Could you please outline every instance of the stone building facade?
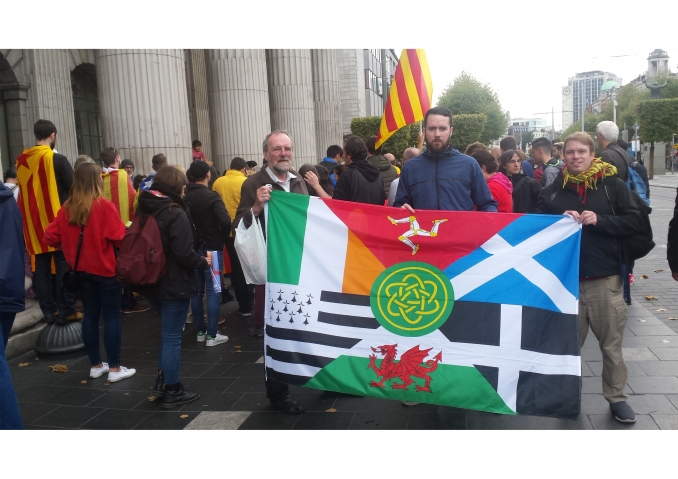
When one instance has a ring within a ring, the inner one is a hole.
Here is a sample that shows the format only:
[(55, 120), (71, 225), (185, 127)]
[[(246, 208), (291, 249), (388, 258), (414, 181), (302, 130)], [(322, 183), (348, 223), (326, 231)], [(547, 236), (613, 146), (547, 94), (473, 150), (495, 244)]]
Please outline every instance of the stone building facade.
[[(115, 147), (136, 164), (136, 173), (149, 173), (152, 155), (163, 152), (171, 163), (187, 167), (191, 161), (191, 140), (199, 139), (208, 158), (213, 160), (218, 171), (226, 169), (235, 155), (262, 163), (261, 140), (273, 129), (284, 129), (290, 132), (295, 144), (295, 165), (320, 162), (330, 144), (342, 144), (343, 136), (350, 132), (350, 120), (355, 117), (382, 114), (366, 75), (364, 60), (372, 50), (250, 50), (4, 50), (0, 48), (0, 155), (3, 170), (13, 163), (22, 150), (35, 144), (31, 126), (39, 118), (50, 119), (58, 128), (57, 150), (73, 161), (81, 153), (97, 159), (102, 148)], [(393, 75), (394, 65), (388, 64), (388, 74)], [(366, 105), (366, 98), (370, 98), (370, 109)]]

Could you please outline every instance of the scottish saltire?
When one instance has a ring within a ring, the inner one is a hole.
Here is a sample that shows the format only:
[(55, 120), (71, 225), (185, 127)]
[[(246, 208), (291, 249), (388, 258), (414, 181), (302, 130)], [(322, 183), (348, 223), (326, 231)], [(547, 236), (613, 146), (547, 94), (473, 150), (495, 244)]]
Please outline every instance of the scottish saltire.
[(320, 389), (384, 398), (429, 403), (507, 414), (528, 414), (572, 418), (579, 416), (581, 371), (577, 327), (580, 226), (571, 217), (561, 216), (435, 211), (418, 211), (413, 216), (401, 209), (330, 200), (274, 191), (267, 209), (268, 282), (266, 289), (265, 359), (267, 376), (283, 381)]
[(136, 193), (129, 180), (127, 172), (121, 168), (108, 171), (104, 171), (102, 174), (104, 189), (104, 196), (114, 204), (123, 223), (134, 220), (134, 213), (133, 206)]
[(391, 86), (382, 118), (375, 147), (379, 147), (400, 128), (423, 119), (432, 102), (432, 81), (424, 49), (404, 49), (401, 54)]
[(22, 216), (25, 243), (28, 253), (32, 255), (55, 251), (55, 249), (47, 245), (44, 241), (44, 232), (47, 227), (55, 218), (61, 206), (57, 186), (53, 163), (54, 152), (48, 145), (38, 145), (23, 151), (16, 163), (18, 181), (20, 189), (18, 201)]

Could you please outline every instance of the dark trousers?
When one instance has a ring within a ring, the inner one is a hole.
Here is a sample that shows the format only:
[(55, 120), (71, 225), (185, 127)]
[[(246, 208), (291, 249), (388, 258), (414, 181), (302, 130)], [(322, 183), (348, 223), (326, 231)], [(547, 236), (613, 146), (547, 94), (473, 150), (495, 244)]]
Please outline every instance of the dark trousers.
[(96, 366), (102, 362), (99, 341), (99, 326), (100, 316), (103, 316), (104, 324), (104, 346), (106, 351), (107, 359), (110, 368), (116, 368), (120, 366), (121, 339), (121, 284), (113, 277), (105, 277), (82, 272), (77, 272), (84, 310), (82, 325), (82, 337), (91, 365)]
[(134, 298), (132, 290), (127, 286), (123, 286), (122, 293), (122, 310), (132, 308), (138, 304)]
[(0, 349), (0, 430), (15, 429), (23, 429), (22, 423), (19, 411), (18, 403), (11, 379), (10, 373), (5, 354), (5, 350), (16, 313), (12, 312), (0, 312), (0, 341), (2, 345)]
[[(62, 251), (56, 251), (35, 255), (35, 272), (33, 276), (33, 284), (40, 307), (47, 322), (55, 321), (54, 313), (58, 308), (59, 316), (63, 320), (74, 312), (76, 297), (75, 293), (66, 292), (62, 287), (62, 277), (64, 273), (69, 267)], [(56, 303), (52, 292), (52, 282), (51, 265), (53, 257), (56, 268)]]
[(230, 259), (231, 269), (231, 283), (234, 289), (236, 299), (239, 305), (241, 312), (250, 312), (252, 299), (251, 288), (247, 285), (240, 261), (234, 246), (234, 237), (229, 237), (226, 241), (226, 248)]

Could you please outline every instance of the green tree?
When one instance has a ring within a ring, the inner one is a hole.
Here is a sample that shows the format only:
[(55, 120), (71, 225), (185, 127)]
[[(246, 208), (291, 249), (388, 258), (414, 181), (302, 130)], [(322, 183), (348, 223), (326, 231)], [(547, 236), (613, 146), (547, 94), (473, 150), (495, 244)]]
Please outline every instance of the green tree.
[[(394, 133), (382, 146), (382, 153), (392, 153), (396, 159), (401, 160), (404, 150), (410, 147), (416, 147), (419, 130), (418, 122), (413, 124), (405, 126)], [(358, 136), (364, 140), (372, 136), (377, 136), (381, 122), (381, 116), (373, 116), (369, 117), (353, 118), (351, 122), (351, 134)]]
[(678, 99), (673, 99), (649, 100), (639, 103), (637, 110), (639, 129), (639, 136), (642, 142), (650, 142), (650, 158), (648, 171), (651, 179), (653, 178), (654, 162), (654, 142), (671, 142), (672, 134), (678, 131)]
[(459, 115), (453, 115), (452, 124), (454, 130), (451, 142), (455, 148), (463, 153), (469, 145), (476, 142), (481, 141), (482, 135), (486, 125), (487, 117), (483, 114), (461, 114)]
[(438, 99), (438, 105), (449, 108), (454, 115), (467, 114), (484, 114), (487, 119), (480, 139), (483, 143), (488, 144), (502, 136), (506, 131), (510, 117), (509, 113), (503, 110), (497, 95), (488, 84), (483, 84), (466, 72), (462, 72), (442, 93)]

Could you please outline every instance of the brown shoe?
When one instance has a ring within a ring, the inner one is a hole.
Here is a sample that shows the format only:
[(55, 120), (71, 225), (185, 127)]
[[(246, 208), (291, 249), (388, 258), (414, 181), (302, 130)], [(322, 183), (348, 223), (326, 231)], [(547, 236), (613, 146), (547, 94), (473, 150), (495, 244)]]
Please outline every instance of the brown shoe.
[(129, 308), (123, 309), (122, 310), (123, 313), (131, 313), (144, 312), (150, 310), (150, 306), (145, 306), (138, 304), (134, 306)]
[(83, 313), (81, 312), (74, 312), (66, 317), (67, 320), (70, 321), (79, 321), (83, 319)]

